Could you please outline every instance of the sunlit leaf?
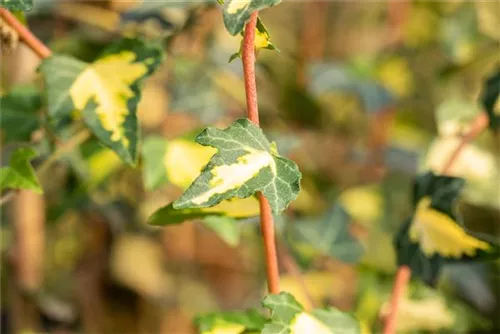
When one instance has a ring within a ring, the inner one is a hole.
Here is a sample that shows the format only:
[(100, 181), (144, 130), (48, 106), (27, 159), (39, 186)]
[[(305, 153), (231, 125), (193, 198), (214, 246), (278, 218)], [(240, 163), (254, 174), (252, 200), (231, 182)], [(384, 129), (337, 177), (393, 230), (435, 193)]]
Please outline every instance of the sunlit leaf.
[[(267, 29), (262, 22), (259, 17), (257, 21), (254, 43), (256, 53), (261, 49), (275, 50), (279, 51), (272, 43), (269, 33)], [(230, 56), (229, 62), (231, 62), (242, 55), (243, 39), (241, 42), (240, 50), (236, 53)]]
[(147, 44), (139, 40), (125, 39), (112, 45), (92, 64), (88, 64), (73, 58), (61, 55), (55, 55), (44, 60), (40, 68), (44, 76), (47, 90), (49, 114), (53, 120), (60, 121), (69, 117), (75, 111), (81, 113), (86, 124), (103, 143), (116, 151), (123, 160), (132, 165), (136, 163), (139, 138), (139, 129), (136, 112), (138, 103), (140, 99), (140, 89), (142, 81), (154, 71), (163, 59), (161, 47)]
[(500, 20), (500, 3), (493, 1), (475, 1), (474, 4), (476, 8), (476, 14), (478, 18), (478, 22), (480, 31), (486, 35), (497, 40), (500, 40), (500, 29), (498, 29)]
[(18, 86), (6, 95), (0, 97), (0, 103), (2, 112), (1, 117), (0, 127), (3, 139), (7, 142), (12, 141), (29, 141), (33, 131), (40, 127), (40, 121), (36, 113), (41, 107), (41, 100), (40, 93), (35, 87), (29, 86)]
[(262, 10), (269, 7), (277, 5), (282, 0), (225, 0), (223, 6), (223, 17), (225, 26), (231, 35), (236, 35), (243, 30), (246, 23), (249, 20), (250, 16), (253, 12)]
[[(437, 294), (421, 299), (412, 299), (405, 295), (400, 302), (397, 319), (397, 332), (408, 332), (418, 330), (424, 330), (434, 332), (452, 327), (455, 321), (455, 316), (446, 303), (445, 299)], [(388, 305), (386, 303), (385, 308), (387, 309)]]
[(278, 333), (289, 334), (307, 334), (311, 333), (320, 334), (334, 334), (359, 333), (360, 329), (357, 321), (349, 315), (333, 308), (321, 309), (316, 309), (309, 313), (304, 310), (303, 306), (299, 304), (291, 294), (283, 292), (282, 293), (268, 296), (264, 298), (263, 305), (271, 310), (271, 317), (262, 330), (261, 334), (274, 334)]
[(24, 147), (18, 149), (12, 153), (10, 160), (9, 166), (7, 166), (0, 168), (0, 191), (7, 189), (23, 189), (32, 190), (37, 193), (42, 193), (43, 191), (39, 183), (34, 170), (30, 163), (31, 160), (38, 154), (32, 148)]
[(235, 197), (246, 198), (258, 191), (262, 191), (267, 198), (274, 213), (281, 213), (297, 195), (300, 189), (300, 181), (301, 175), (295, 163), (278, 155), (274, 145), (270, 144), (260, 129), (247, 119), (240, 119), (224, 130), (209, 127), (197, 136), (196, 141), (203, 145), (218, 148), (218, 153), (214, 155), (199, 177), (195, 180), (182, 196), (174, 202), (174, 208), (179, 209), (208, 207), (216, 205), (223, 200)]
[(1, 0), (0, 5), (0, 7), (2, 7), (6, 8), (11, 11), (30, 11), (33, 7), (33, 0)]
[(489, 116), (489, 121), (490, 128), (494, 129), (498, 129), (500, 126), (500, 68), (495, 73), (488, 77), (484, 84), (483, 91), (481, 97), (481, 102)]
[(264, 325), (266, 320), (260, 313), (253, 309), (243, 312), (225, 312), (215, 313), (199, 316), (194, 320), (201, 334), (240, 334), (244, 332), (247, 333), (260, 333), (260, 332)]
[(303, 248), (309, 248), (324, 255), (333, 257), (345, 262), (357, 262), (363, 254), (363, 248), (359, 241), (352, 236), (349, 231), (349, 227), (352, 219), (344, 209), (340, 206), (336, 205), (317, 221), (298, 221), (293, 224), (292, 246), (299, 251)]
[(413, 274), (421, 277), (426, 281), (431, 283), (435, 281), (441, 266), (446, 261), (453, 261), (468, 260), (478, 258), (496, 257), (498, 253), (498, 247), (475, 236), (463, 226), (460, 216), (455, 212), (454, 203), (459, 195), (464, 183), (463, 179), (445, 176), (437, 176), (430, 172), (418, 177), (415, 183), (413, 195), (414, 214), (403, 226), (396, 238), (396, 245), (398, 260), (398, 265), (407, 265), (411, 267)]

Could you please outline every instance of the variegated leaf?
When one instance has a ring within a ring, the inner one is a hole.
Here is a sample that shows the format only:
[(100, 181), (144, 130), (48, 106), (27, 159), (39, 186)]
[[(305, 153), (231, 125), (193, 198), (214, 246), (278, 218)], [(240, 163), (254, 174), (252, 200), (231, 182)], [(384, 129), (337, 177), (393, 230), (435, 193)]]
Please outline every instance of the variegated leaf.
[(300, 189), (300, 181), (301, 175), (296, 164), (278, 154), (274, 144), (269, 143), (261, 129), (247, 119), (239, 119), (226, 129), (208, 128), (198, 135), (196, 140), (199, 144), (216, 148), (218, 151), (203, 170), (201, 174), (191, 185), (181, 197), (174, 202), (173, 207), (177, 209), (211, 207), (226, 199), (235, 197), (246, 198), (260, 191), (266, 196), (274, 213), (281, 213), (297, 196)]
[(291, 294), (283, 292), (282, 293), (265, 297), (263, 301), (263, 305), (271, 310), (271, 317), (262, 330), (261, 334), (274, 334), (278, 333), (287, 334), (307, 334), (311, 333), (320, 334), (353, 334), (360, 333), (360, 328), (359, 324), (353, 317), (334, 308), (320, 309), (316, 309), (311, 312), (306, 312), (301, 304), (297, 302)]
[(0, 7), (3, 7), (8, 9), (12, 11), (28, 11), (32, 10), (33, 6), (33, 0), (1, 0), (0, 5)]
[(280, 3), (282, 0), (225, 0), (223, 6), (223, 15), (224, 23), (226, 28), (233, 36), (238, 34), (243, 30), (246, 23), (249, 19), (251, 14), (256, 11), (259, 11), (266, 8), (274, 6)]
[(52, 120), (59, 122), (70, 117), (76, 113), (82, 115), (85, 122), (101, 142), (117, 152), (120, 157), (128, 163), (134, 165), (137, 159), (137, 150), (139, 138), (139, 127), (136, 112), (138, 103), (140, 99), (140, 88), (142, 81), (154, 71), (163, 59), (163, 54), (161, 48), (155, 45), (146, 44), (139, 40), (125, 39), (111, 46), (93, 63), (89, 64), (67, 56), (55, 55), (45, 60), (40, 68), (44, 76), (47, 91), (49, 114)]

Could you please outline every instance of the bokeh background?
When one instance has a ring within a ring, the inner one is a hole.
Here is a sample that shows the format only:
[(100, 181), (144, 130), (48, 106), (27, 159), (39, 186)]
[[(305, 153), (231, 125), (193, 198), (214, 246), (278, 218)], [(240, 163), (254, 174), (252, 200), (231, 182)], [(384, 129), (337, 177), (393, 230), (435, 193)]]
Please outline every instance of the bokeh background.
[[(457, 136), (482, 109), (477, 101), (483, 80), (500, 61), (500, 3), (495, 1), (454, 1), (287, 1), (260, 14), (280, 52), (260, 49), (256, 68), (261, 124), (269, 138), (276, 141), (281, 154), (296, 160), (303, 174), (301, 194), (284, 215), (276, 218), (282, 287), (306, 305), (331, 305), (351, 312), (362, 322), (365, 332), (379, 333), (396, 268), (392, 237), (411, 212), (411, 187), (416, 174), (427, 169), (438, 171), (459, 142)], [(127, 166), (111, 151), (91, 139), (62, 157), (41, 180), (45, 193), (44, 197), (25, 191), (1, 208), (1, 333), (194, 333), (193, 318), (202, 313), (258, 307), (266, 289), (262, 247), (258, 219), (198, 221), (160, 228), (146, 225), (149, 214), (178, 197), (196, 174), (204, 155), (194, 147), (158, 160), (144, 152), (138, 169)], [(229, 57), (239, 49), (240, 37), (231, 37), (223, 27), (220, 7), (215, 2), (136, 1), (37, 1), (27, 16), (29, 28), (55, 52), (66, 53), (90, 62), (111, 42), (127, 35), (162, 40), (168, 57), (159, 71), (146, 81), (138, 112), (145, 142), (163, 137), (167, 143), (192, 136), (208, 125), (225, 126), (245, 114), (245, 98), (240, 59), (228, 62)], [(499, 271), (497, 262), (449, 265), (445, 269), (435, 290), (413, 281), (402, 305), (398, 333), (499, 333)], [(459, 204), (467, 228), (498, 238), (500, 222), (499, 136), (487, 131), (465, 148), (451, 172), (468, 180)], [(13, 52), (2, 52), (1, 75), (3, 93), (15, 85), (36, 83), (39, 58), (21, 42)], [(160, 182), (147, 176), (151, 168), (168, 169), (170, 179)], [(43, 152), (46, 138), (35, 139)], [(333, 224), (335, 234), (324, 233)]]

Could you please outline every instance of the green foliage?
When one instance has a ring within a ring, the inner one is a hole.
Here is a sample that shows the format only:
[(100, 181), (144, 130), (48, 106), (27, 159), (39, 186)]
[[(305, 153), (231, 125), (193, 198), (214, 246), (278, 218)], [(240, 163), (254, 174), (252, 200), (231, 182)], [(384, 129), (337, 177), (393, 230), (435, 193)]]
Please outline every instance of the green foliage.
[(197, 317), (195, 321), (197, 327), (201, 334), (214, 334), (222, 332), (225, 333), (260, 333), (260, 332), (264, 325), (266, 320), (260, 313), (252, 309), (245, 312), (227, 312), (213, 313)]
[(6, 95), (0, 97), (0, 103), (2, 111), (0, 126), (2, 133), (2, 139), (7, 142), (18, 141), (29, 141), (33, 131), (40, 127), (40, 122), (37, 113), (41, 107), (41, 100), (40, 93), (34, 86), (18, 86)]
[(353, 317), (334, 308), (320, 309), (316, 309), (310, 312), (306, 312), (301, 304), (299, 304), (291, 294), (282, 292), (276, 295), (270, 295), (264, 298), (263, 305), (271, 310), (271, 317), (263, 328), (261, 334), (274, 334), (278, 333), (289, 334), (305, 334), (309, 333), (324, 334), (351, 334), (360, 333), (360, 328), (358, 323)]
[(11, 11), (30, 11), (33, 7), (33, 0), (1, 0), (0, 5), (0, 7), (2, 7), (6, 8)]
[(274, 6), (280, 3), (281, 0), (225, 0), (223, 6), (223, 13), (224, 25), (231, 35), (235, 36), (243, 30), (246, 23), (250, 17), (253, 12), (262, 10), (266, 8)]
[(157, 188), (168, 181), (168, 180), (163, 162), (167, 147), (165, 139), (159, 136), (150, 136), (145, 139), (142, 146), (143, 166), (143, 178), (146, 189), (152, 190)]
[(333, 257), (345, 262), (352, 263), (357, 262), (363, 254), (364, 249), (358, 240), (351, 235), (349, 228), (353, 218), (339, 205), (335, 205), (324, 216), (317, 220), (313, 221), (307, 220), (294, 222), (292, 229), (291, 244), (299, 253), (319, 254)]
[(495, 130), (500, 127), (500, 106), (498, 105), (499, 101), (500, 93), (500, 67), (495, 73), (488, 77), (484, 84), (481, 101), (489, 117), (489, 127)]
[(38, 154), (32, 148), (24, 147), (18, 149), (12, 153), (9, 166), (0, 168), (0, 191), (7, 189), (12, 189), (17, 190), (21, 189), (32, 190), (38, 193), (42, 193), (43, 191), (39, 183), (34, 170), (30, 163), (31, 160)]
[(181, 197), (174, 202), (173, 207), (177, 209), (211, 207), (226, 199), (235, 197), (246, 198), (261, 190), (267, 198), (274, 213), (279, 214), (296, 198), (300, 189), (300, 181), (301, 175), (296, 164), (292, 161), (278, 155), (274, 145), (270, 144), (260, 129), (247, 119), (239, 119), (226, 129), (207, 128), (197, 136), (196, 142), (205, 146), (210, 146), (218, 149), (218, 153), (213, 156), (198, 178), (191, 185)]
[(485, 241), (465, 230), (460, 215), (456, 212), (454, 205), (464, 185), (464, 179), (446, 176), (438, 176), (429, 172), (418, 177), (415, 182), (413, 194), (413, 204), (415, 212), (411, 218), (405, 222), (395, 239), (398, 265), (408, 265), (412, 270), (413, 275), (421, 277), (425, 281), (431, 283), (435, 282), (442, 265), (445, 261), (452, 262), (494, 257), (498, 256), (498, 246)]
[(136, 113), (137, 105), (140, 99), (140, 90), (143, 80), (157, 68), (163, 59), (163, 54), (161, 48), (155, 45), (146, 44), (140, 40), (124, 39), (106, 49), (100, 57), (92, 64), (88, 64), (73, 58), (62, 55), (55, 55), (43, 61), (40, 69), (44, 76), (47, 92), (49, 117), (54, 121), (58, 122), (69, 118), (75, 114), (81, 116), (86, 124), (103, 144), (116, 151), (125, 162), (134, 165), (137, 159), (139, 140), (139, 127)]

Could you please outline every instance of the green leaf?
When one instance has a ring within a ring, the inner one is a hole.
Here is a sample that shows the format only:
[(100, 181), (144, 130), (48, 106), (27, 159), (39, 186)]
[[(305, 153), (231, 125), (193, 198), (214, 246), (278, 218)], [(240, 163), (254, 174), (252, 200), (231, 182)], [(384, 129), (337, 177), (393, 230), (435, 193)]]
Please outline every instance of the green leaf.
[(305, 248), (311, 248), (319, 252), (324, 255), (333, 257), (345, 262), (352, 263), (359, 261), (364, 251), (363, 247), (358, 240), (351, 235), (349, 231), (349, 227), (352, 220), (346, 211), (340, 206), (336, 205), (323, 217), (317, 221), (300, 221), (293, 224), (293, 235), (294, 239), (293, 243), (298, 251)]
[(148, 220), (148, 224), (160, 226), (167, 225), (178, 224), (187, 220), (202, 219), (212, 216), (225, 217), (229, 217), (239, 219), (252, 217), (259, 215), (259, 205), (258, 200), (254, 197), (250, 197), (243, 199), (236, 198), (224, 201), (213, 207), (207, 208), (198, 208), (174, 209), (173, 202), (155, 212)]
[(239, 119), (226, 129), (207, 128), (197, 136), (196, 142), (205, 146), (211, 146), (218, 149), (218, 153), (213, 156), (198, 178), (191, 185), (181, 197), (175, 201), (173, 205), (175, 209), (211, 207), (226, 199), (235, 197), (246, 198), (261, 190), (267, 198), (274, 213), (279, 214), (296, 198), (300, 189), (300, 181), (301, 175), (296, 164), (292, 161), (280, 156), (273, 150), (271, 145), (262, 132), (262, 130), (247, 119)]
[(499, 247), (476, 236), (471, 232), (466, 230), (459, 215), (455, 209), (454, 204), (460, 193), (464, 184), (464, 180), (460, 178), (434, 175), (431, 171), (416, 178), (413, 194), (414, 215), (404, 223), (400, 231), (395, 237), (395, 247), (397, 251), (397, 261), (399, 266), (404, 265), (410, 266), (413, 274), (419, 276), (428, 283), (434, 283), (443, 263), (490, 258), (497, 258), (499, 254)]
[[(260, 18), (257, 18), (256, 31), (254, 42), (255, 49), (257, 53), (261, 49), (275, 50), (281, 52), (272, 44), (269, 33), (267, 29)], [(242, 54), (243, 40), (241, 42), (240, 50), (237, 52), (231, 55), (229, 59), (229, 63), (230, 63), (237, 58), (240, 58)]]
[(164, 159), (167, 148), (167, 142), (163, 137), (157, 136), (150, 136), (145, 139), (142, 146), (143, 166), (143, 177), (145, 186), (147, 190), (153, 190), (157, 188), (168, 181), (164, 163)]
[(228, 0), (224, 1), (223, 8), (223, 18), (225, 26), (231, 35), (235, 36), (243, 30), (245, 25), (253, 12), (262, 10), (266, 8), (274, 6), (280, 3), (282, 0)]
[(6, 8), (11, 11), (28, 11), (32, 10), (33, 6), (33, 0), (1, 0), (0, 5), (0, 7), (2, 7)]
[(240, 240), (240, 226), (237, 221), (233, 218), (221, 216), (208, 216), (202, 222), (204, 226), (205, 226), (217, 234), (219, 238), (226, 242), (230, 247), (235, 247), (239, 244)]
[(7, 189), (23, 189), (32, 190), (37, 193), (44, 193), (38, 181), (34, 170), (30, 163), (31, 160), (38, 154), (32, 148), (24, 147), (16, 150), (12, 155), (10, 161), (10, 165), (5, 167), (0, 168), (0, 191)]
[(500, 91), (500, 68), (498, 68), (496, 72), (488, 78), (484, 84), (483, 91), (480, 100), (486, 111), (489, 117), (489, 125), (491, 129), (495, 130), (500, 127), (500, 107), (499, 103)]
[(40, 127), (39, 119), (36, 113), (41, 107), (41, 100), (40, 93), (34, 86), (18, 86), (6, 95), (0, 97), (0, 103), (2, 112), (0, 125), (3, 138), (6, 142), (15, 141), (30, 141), (32, 132)]
[(163, 52), (159, 46), (132, 39), (124, 39), (105, 50), (101, 56), (93, 63), (89, 64), (64, 55), (54, 55), (44, 60), (40, 68), (44, 76), (48, 99), (49, 115), (54, 121), (59, 122), (69, 118), (73, 115), (81, 115), (87, 125), (101, 142), (115, 151), (126, 162), (132, 165), (136, 164), (139, 138), (139, 127), (136, 113), (140, 95), (141, 84), (159, 65), (163, 59)]
[(195, 323), (198, 329), (201, 334), (233, 333), (238, 334), (240, 333), (260, 332), (264, 325), (266, 320), (260, 313), (253, 309), (243, 312), (227, 312), (211, 313), (206, 315), (200, 316), (195, 319)]
[(263, 301), (263, 306), (271, 309), (271, 316), (261, 333), (264, 334), (307, 334), (311, 333), (320, 334), (355, 334), (360, 332), (359, 324), (353, 317), (334, 308), (320, 309), (316, 309), (309, 313), (304, 311), (304, 308), (295, 299), (291, 294), (283, 292), (282, 293), (265, 297)]

